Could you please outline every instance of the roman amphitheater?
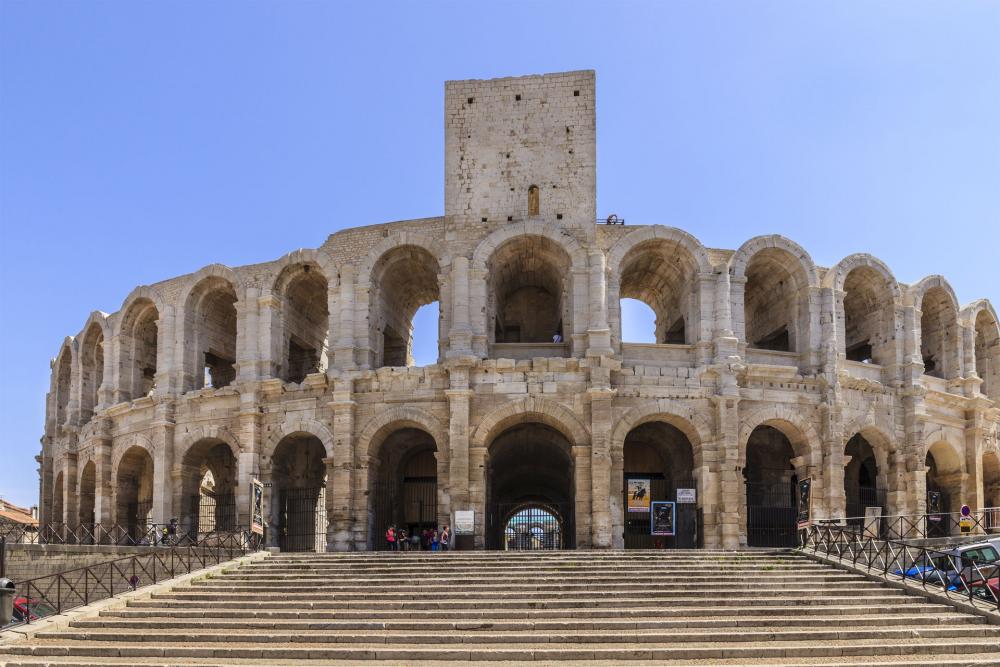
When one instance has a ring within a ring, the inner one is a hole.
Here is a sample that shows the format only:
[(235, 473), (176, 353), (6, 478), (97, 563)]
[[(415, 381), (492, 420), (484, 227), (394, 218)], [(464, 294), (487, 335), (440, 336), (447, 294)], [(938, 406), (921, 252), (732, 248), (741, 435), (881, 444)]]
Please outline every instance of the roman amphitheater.
[[(317, 249), (298, 249), (270, 262), (236, 268), (214, 263), (194, 273), (135, 288), (115, 313), (94, 312), (54, 357), (40, 463), (41, 521), (68, 527), (117, 524), (130, 530), (176, 517), (185, 532), (248, 525), (251, 479), (264, 482), (269, 544), (288, 550), (365, 550), (381, 547), (390, 524), (416, 531), (455, 523), (456, 512), (474, 511), (472, 533), (459, 538), (459, 549), (509, 548), (516, 517), (533, 515), (552, 546), (571, 548), (780, 546), (794, 541), (796, 484), (811, 478), (813, 521), (861, 515), (870, 506), (889, 514), (922, 514), (932, 496), (939, 512), (1000, 506), (1000, 331), (995, 310), (985, 299), (961, 306), (946, 279), (934, 274), (911, 285), (898, 282), (885, 262), (862, 252), (821, 268), (796, 241), (775, 235), (733, 240), (737, 250), (704, 247), (692, 233), (664, 224), (617, 224), (596, 210), (595, 76), (587, 71), (494, 80), (448, 82), (445, 87), (445, 216), (349, 228), (333, 234)], [(678, 500), (676, 536), (651, 537), (647, 513), (627, 511), (629, 480), (646, 480), (651, 500)], [(412, 356), (413, 317), (418, 308), (438, 304), (438, 362), (417, 367)], [(622, 299), (642, 300), (655, 314), (655, 344), (622, 341)]]

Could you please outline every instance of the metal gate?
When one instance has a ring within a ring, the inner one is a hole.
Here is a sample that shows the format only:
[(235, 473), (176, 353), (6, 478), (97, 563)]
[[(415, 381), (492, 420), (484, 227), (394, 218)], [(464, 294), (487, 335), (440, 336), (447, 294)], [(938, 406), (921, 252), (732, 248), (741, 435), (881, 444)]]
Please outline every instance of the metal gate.
[(518, 551), (533, 550), (554, 550), (574, 548), (574, 505), (569, 503), (523, 502), (521, 503), (502, 503), (494, 504), (488, 513), (487, 530), (487, 549)]
[[(373, 488), (372, 497), (374, 516), (371, 540), (373, 550), (385, 550), (389, 548), (385, 536), (390, 526), (405, 530), (408, 538), (407, 548), (426, 549), (430, 546), (424, 536), (425, 531), (429, 532), (437, 529), (437, 480), (433, 477), (421, 477), (419, 478), (405, 478), (400, 485), (381, 483), (376, 483)], [(418, 538), (415, 542), (412, 537)]]
[(132, 544), (140, 544), (144, 541), (152, 542), (156, 540), (151, 517), (152, 501), (132, 502), (127, 504), (126, 531), (125, 543)]
[(188, 503), (189, 509), (187, 514), (185, 526), (190, 537), (197, 541), (200, 537), (216, 532), (231, 532), (236, 530), (237, 521), (236, 510), (236, 500), (233, 491), (225, 494), (214, 495), (202, 494), (190, 497)]
[[(697, 548), (701, 547), (700, 530), (700, 510), (695, 503), (676, 504), (675, 536), (651, 536), (650, 512), (628, 512), (628, 483), (623, 484), (622, 506), (625, 511), (624, 524), (624, 545), (626, 549)], [(650, 479), (650, 501), (676, 501), (676, 488), (697, 488), (693, 480), (679, 481), (665, 480), (663, 474), (626, 474), (625, 479), (633, 478)]]
[(281, 510), (279, 527), (279, 546), (282, 552), (311, 552), (326, 551), (326, 504), (324, 487), (311, 488), (289, 489), (282, 490), (280, 496)]
[(746, 483), (747, 513), (747, 544), (752, 547), (794, 547), (798, 546), (797, 523), (797, 510), (795, 500), (795, 485), (768, 485)]
[(881, 515), (888, 514), (886, 506), (886, 495), (885, 490), (874, 487), (859, 487), (847, 498), (846, 509), (847, 523), (852, 529), (861, 532), (864, 528), (864, 516), (866, 507), (881, 507)]
[(954, 528), (954, 519), (949, 513), (950, 509), (949, 494), (931, 485), (927, 490), (925, 535), (929, 538), (946, 537), (952, 535)]

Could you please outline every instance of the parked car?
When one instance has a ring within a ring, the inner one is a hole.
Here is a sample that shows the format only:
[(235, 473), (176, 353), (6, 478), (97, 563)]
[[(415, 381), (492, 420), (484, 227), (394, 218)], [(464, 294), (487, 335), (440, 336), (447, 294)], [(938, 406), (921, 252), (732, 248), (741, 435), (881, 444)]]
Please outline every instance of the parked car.
[(996, 566), (984, 570), (983, 563), (997, 563), (1000, 559), (1000, 548), (988, 542), (984, 542), (954, 547), (940, 551), (929, 551), (923, 560), (914, 564), (904, 572), (900, 568), (895, 571), (895, 575), (939, 585), (951, 591), (964, 590), (972, 584), (996, 572)]
[(27, 597), (16, 597), (13, 603), (13, 621), (18, 623), (23, 622), (28, 619), (30, 613), (30, 620), (34, 621), (56, 613), (56, 609), (44, 601), (35, 599), (30, 599), (30, 605)]

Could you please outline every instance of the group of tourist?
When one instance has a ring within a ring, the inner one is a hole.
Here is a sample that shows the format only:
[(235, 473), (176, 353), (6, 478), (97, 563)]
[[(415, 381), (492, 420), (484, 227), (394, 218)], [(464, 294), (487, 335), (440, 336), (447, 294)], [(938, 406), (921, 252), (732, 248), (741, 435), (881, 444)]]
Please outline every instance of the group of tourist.
[(405, 528), (398, 528), (392, 524), (386, 531), (385, 537), (389, 551), (416, 551), (420, 550), (441, 551), (448, 551), (451, 539), (450, 527), (446, 525), (440, 533), (437, 529), (426, 528), (422, 531), (409, 534)]

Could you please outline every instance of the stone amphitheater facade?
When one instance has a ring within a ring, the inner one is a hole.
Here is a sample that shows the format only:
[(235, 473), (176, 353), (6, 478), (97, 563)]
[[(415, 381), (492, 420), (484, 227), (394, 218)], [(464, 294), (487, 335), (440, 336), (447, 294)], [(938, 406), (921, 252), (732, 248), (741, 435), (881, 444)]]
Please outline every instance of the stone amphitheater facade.
[[(678, 488), (696, 488), (697, 532), (706, 547), (733, 548), (762, 540), (752, 507), (781, 507), (802, 478), (812, 479), (813, 519), (842, 517), (875, 503), (889, 513), (923, 513), (931, 489), (951, 508), (1000, 506), (1000, 330), (995, 309), (983, 299), (962, 307), (945, 278), (934, 274), (910, 286), (896, 280), (887, 264), (868, 254), (851, 255), (829, 268), (816, 266), (805, 249), (781, 235), (753, 237), (734, 251), (704, 247), (693, 234), (667, 225), (601, 225), (595, 210), (595, 73), (585, 71), (446, 84), (445, 216), (351, 228), (334, 233), (320, 248), (296, 250), (272, 262), (240, 267), (214, 266), (133, 290), (116, 313), (93, 312), (78, 335), (67, 337), (53, 363), (39, 469), (42, 522), (134, 525), (177, 517), (189, 531), (205, 523), (203, 498), (232, 509), (225, 521), (246, 526), (251, 478), (266, 484), (270, 542), (289, 548), (368, 549), (380, 546), (385, 525), (449, 524), (458, 510), (475, 510), (475, 534), (463, 547), (496, 548), (510, 514), (532, 503), (549, 509), (561, 523), (563, 546), (604, 548), (650, 544), (629, 537), (626, 479), (649, 478), (666, 500)], [(438, 363), (420, 367), (412, 363), (412, 317), (418, 307), (439, 303)], [(656, 344), (621, 341), (621, 298), (641, 299), (656, 313)], [(319, 526), (315, 543), (292, 545), (296, 522)]]

